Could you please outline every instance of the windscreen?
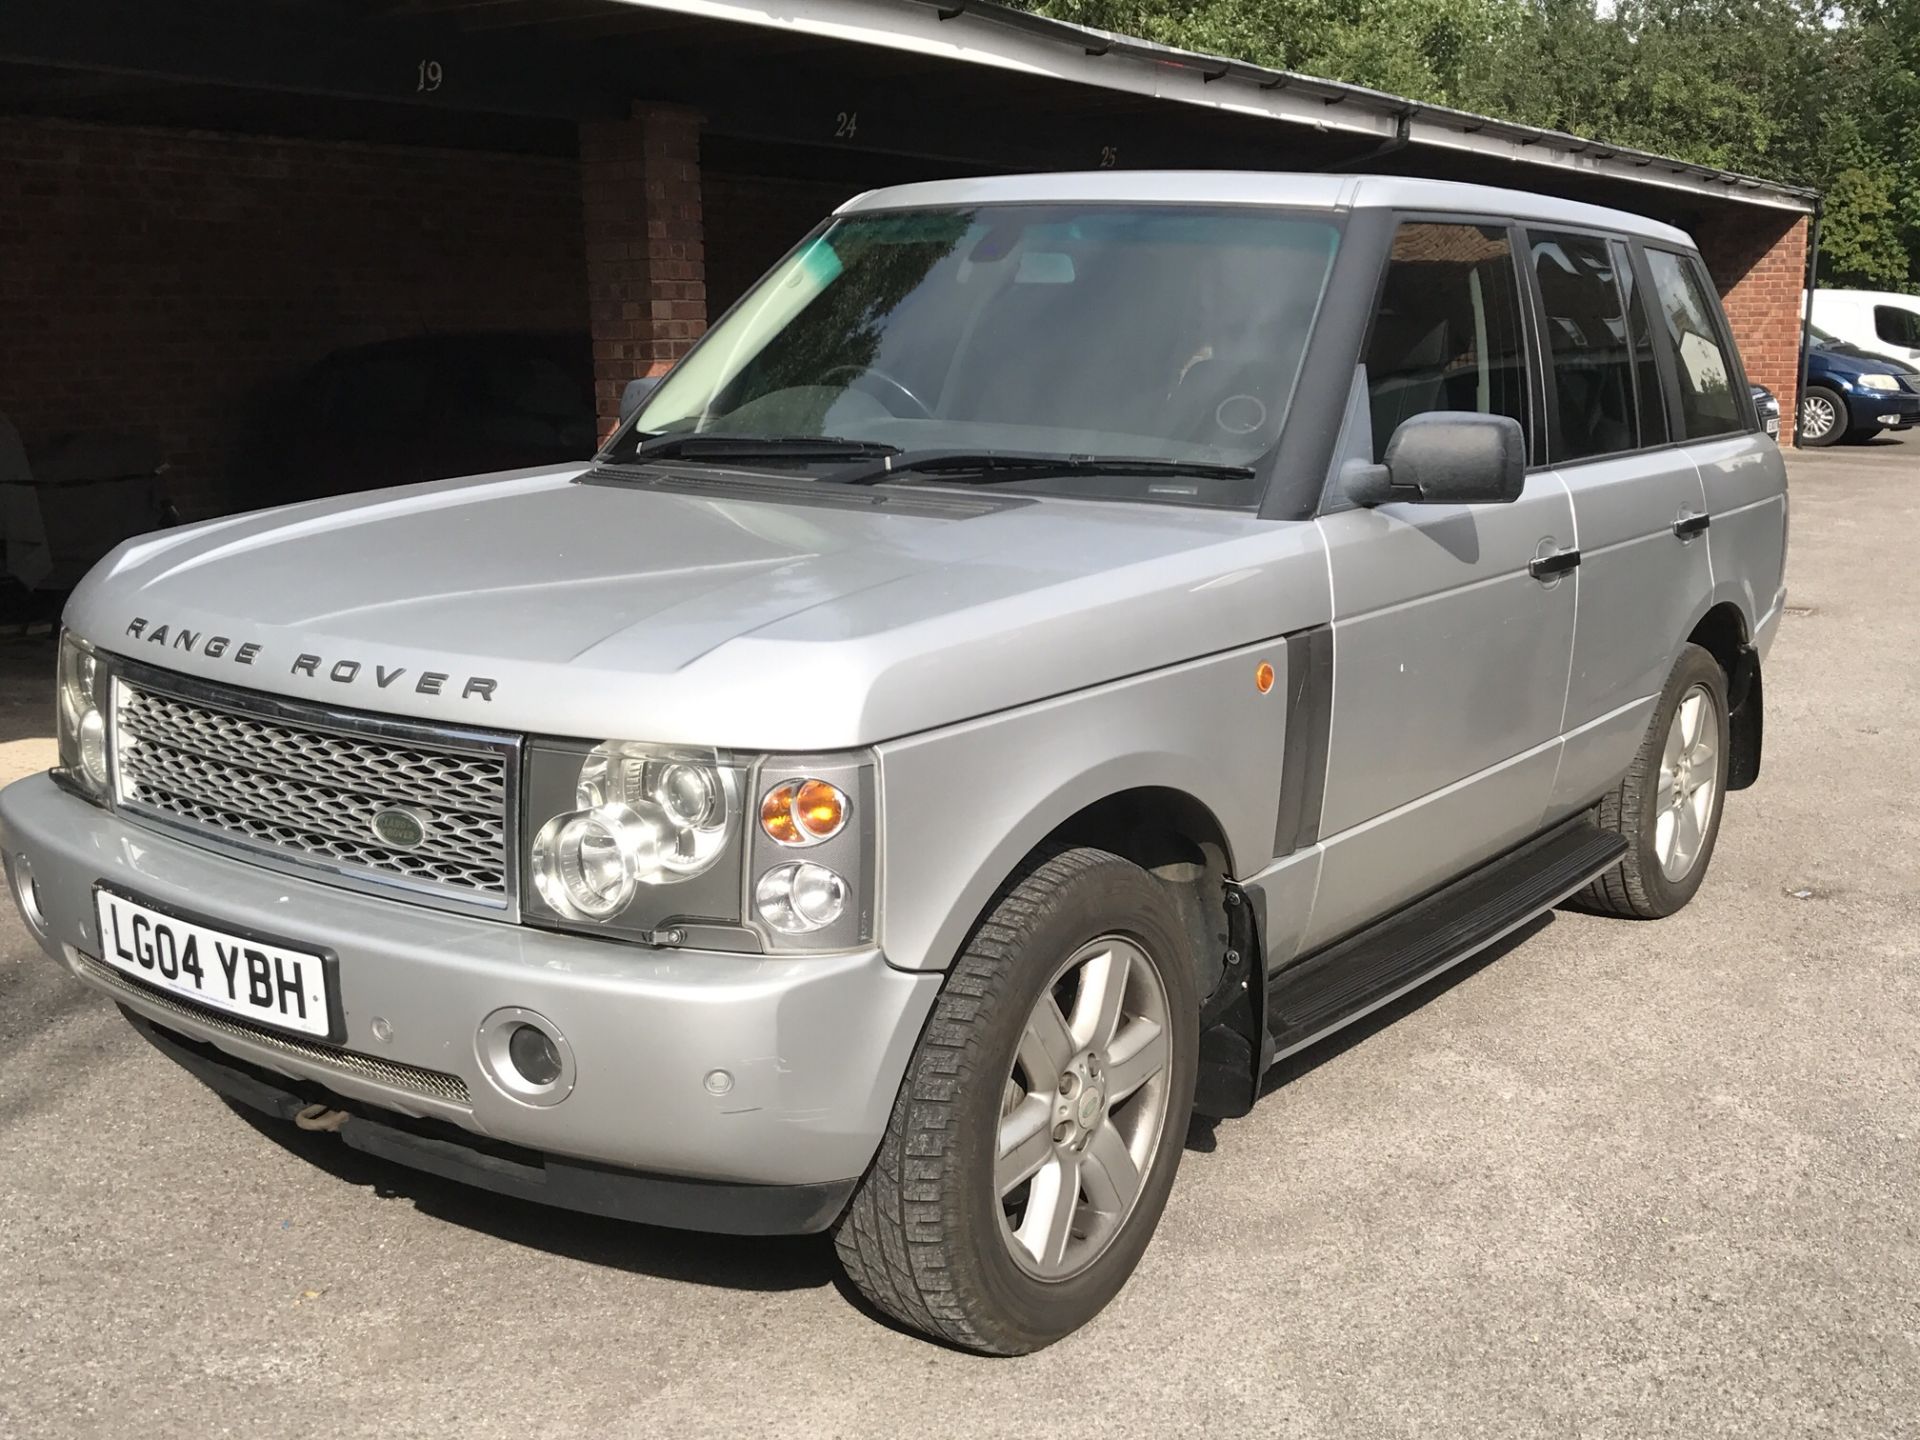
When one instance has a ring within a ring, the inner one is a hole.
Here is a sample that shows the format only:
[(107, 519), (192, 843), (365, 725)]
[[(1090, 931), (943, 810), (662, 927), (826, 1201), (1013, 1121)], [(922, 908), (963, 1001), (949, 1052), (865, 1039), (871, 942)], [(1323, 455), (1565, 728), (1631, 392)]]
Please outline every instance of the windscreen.
[(650, 435), (697, 431), (736, 436), (835, 437), (918, 450), (949, 447), (1249, 464), (1269, 450), (1279, 433), (1340, 234), (1325, 214), (1268, 208), (1008, 205), (852, 215), (832, 221), (757, 286), (664, 382), (635, 418), (637, 432)]

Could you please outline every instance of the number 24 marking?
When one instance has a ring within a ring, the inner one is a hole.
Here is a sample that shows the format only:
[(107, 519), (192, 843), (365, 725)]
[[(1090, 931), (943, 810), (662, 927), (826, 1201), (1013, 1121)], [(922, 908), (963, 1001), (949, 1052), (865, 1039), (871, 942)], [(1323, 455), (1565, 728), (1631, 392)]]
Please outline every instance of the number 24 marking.
[(833, 133), (836, 138), (850, 139), (855, 137), (859, 119), (856, 111), (842, 111), (837, 114)]

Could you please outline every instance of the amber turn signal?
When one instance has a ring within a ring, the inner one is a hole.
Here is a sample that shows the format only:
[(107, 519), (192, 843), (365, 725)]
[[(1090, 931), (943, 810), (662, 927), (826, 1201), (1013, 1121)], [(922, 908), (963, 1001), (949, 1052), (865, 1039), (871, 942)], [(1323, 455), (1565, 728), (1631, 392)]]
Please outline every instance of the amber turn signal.
[(798, 846), (825, 840), (839, 833), (846, 821), (848, 806), (846, 796), (835, 785), (816, 779), (799, 779), (785, 782), (768, 791), (762, 802), (760, 816), (762, 828), (768, 837), (781, 845)]
[(1271, 664), (1263, 661), (1257, 666), (1255, 674), (1255, 682), (1258, 692), (1263, 695), (1270, 692), (1275, 682), (1275, 671)]
[(773, 840), (785, 846), (805, 843), (793, 812), (793, 802), (799, 785), (787, 782), (768, 792), (762, 801), (760, 818), (763, 830)]
[(812, 839), (825, 840), (838, 833), (846, 819), (846, 798), (838, 788), (825, 781), (808, 780), (800, 786), (793, 803), (793, 813), (801, 829)]

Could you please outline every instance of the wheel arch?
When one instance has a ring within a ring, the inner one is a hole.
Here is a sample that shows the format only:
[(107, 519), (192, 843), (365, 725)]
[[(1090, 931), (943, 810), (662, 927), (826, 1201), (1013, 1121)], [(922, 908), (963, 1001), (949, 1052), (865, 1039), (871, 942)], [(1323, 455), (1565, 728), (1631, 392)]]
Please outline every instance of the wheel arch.
[(1172, 786), (1147, 784), (1120, 789), (1085, 804), (1059, 822), (1018, 858), (994, 892), (997, 896), (1037, 856), (1062, 847), (1090, 847), (1118, 855), (1141, 868), (1164, 886), (1190, 943), (1196, 993), (1200, 999), (1201, 1046), (1195, 1103), (1196, 1114), (1225, 1117), (1245, 1114), (1254, 1101), (1264, 1029), (1264, 985), (1252, 982), (1261, 972), (1257, 909), (1233, 880), (1231, 841), (1214, 810), (1191, 792)]
[(1056, 781), (1046, 792), (969, 835), (955, 836), (947, 852), (948, 876), (966, 872), (958, 885), (949, 884), (931, 907), (924, 889), (898, 898), (915, 912), (910, 919), (890, 910), (886, 940), (890, 961), (911, 969), (947, 969), (987, 912), (1038, 856), (1063, 848), (1088, 847), (1110, 852), (1135, 864), (1165, 884), (1195, 948), (1197, 988), (1206, 996), (1217, 981), (1228, 942), (1224, 919), (1229, 891), (1238, 907), (1243, 899), (1234, 885), (1236, 844), (1216, 805), (1200, 795), (1205, 776), (1179, 774), (1179, 764), (1146, 766), (1138, 755), (1112, 759)]

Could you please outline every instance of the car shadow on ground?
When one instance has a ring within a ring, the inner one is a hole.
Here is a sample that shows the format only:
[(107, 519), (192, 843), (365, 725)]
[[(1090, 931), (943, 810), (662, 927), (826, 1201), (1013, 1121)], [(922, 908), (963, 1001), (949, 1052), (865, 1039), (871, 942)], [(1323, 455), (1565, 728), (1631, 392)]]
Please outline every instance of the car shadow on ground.
[(482, 1190), (373, 1157), (347, 1147), (332, 1135), (308, 1132), (229, 1101), (232, 1111), (266, 1138), (342, 1182), (369, 1190), (380, 1199), (409, 1201), (421, 1214), (516, 1245), (598, 1266), (713, 1288), (776, 1291), (821, 1288), (838, 1278), (830, 1236), (758, 1237), (680, 1231), (569, 1211)]
[[(404, 1200), (428, 1216), (513, 1244), (586, 1263), (704, 1287), (775, 1292), (833, 1286), (856, 1309), (892, 1329), (903, 1328), (869, 1304), (841, 1275), (829, 1235), (756, 1237), (681, 1231), (571, 1212), (484, 1191), (363, 1154), (330, 1135), (311, 1133), (230, 1102), (233, 1112), (269, 1140), (344, 1183), (369, 1190), (381, 1199)], [(1259, 1089), (1263, 1097), (1334, 1060), (1381, 1029), (1414, 1012), (1532, 938), (1552, 920), (1545, 915), (1466, 962), (1272, 1068)], [(1185, 1148), (1207, 1153), (1215, 1148), (1217, 1120), (1199, 1118), (1191, 1126)]]

